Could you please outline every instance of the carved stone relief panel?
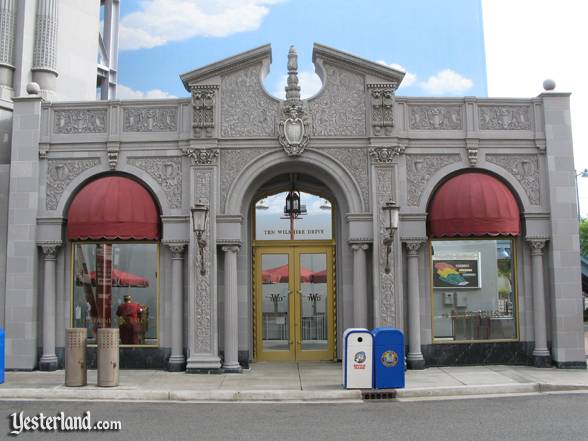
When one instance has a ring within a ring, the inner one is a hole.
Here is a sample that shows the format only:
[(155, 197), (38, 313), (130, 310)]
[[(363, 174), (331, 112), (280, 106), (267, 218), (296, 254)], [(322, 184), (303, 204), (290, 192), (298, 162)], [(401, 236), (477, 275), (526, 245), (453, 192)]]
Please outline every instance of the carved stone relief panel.
[(479, 120), (479, 124), (480, 130), (531, 130), (531, 118), (530, 114), (531, 110), (530, 106), (478, 106)]
[(441, 155), (427, 155), (416, 154), (412, 155), (406, 155), (406, 168), (408, 189), (407, 200), (409, 206), (419, 206), (420, 198), (424, 189), (434, 174), (443, 168), (449, 165), (460, 161), (461, 157), (457, 154)]
[(392, 198), (393, 190), (393, 186), (392, 171), (391, 167), (386, 167), (378, 166), (376, 169), (376, 181), (377, 220), (379, 243), (378, 263), (379, 273), (379, 322), (376, 326), (395, 326), (395, 309), (394, 274), (393, 270), (387, 273), (385, 270), (388, 258), (390, 268), (394, 268), (394, 256), (393, 252), (387, 255), (387, 248), (382, 245), (388, 234), (386, 229), (387, 225), (387, 217), (382, 207)]
[(394, 92), (397, 85), (396, 83), (391, 83), (387, 84), (368, 84), (372, 106), (371, 122), (374, 136), (391, 136), (394, 124), (394, 103), (395, 99)]
[(168, 107), (152, 108), (147, 107), (143, 108), (123, 108), (123, 132), (168, 132), (177, 130), (177, 108), (173, 107)]
[(107, 115), (107, 109), (74, 109), (72, 110), (56, 110), (54, 113), (54, 120), (53, 133), (60, 134), (104, 133), (106, 133), (107, 127), (106, 123)]
[(66, 187), (79, 175), (85, 171), (100, 164), (100, 159), (95, 158), (91, 159), (63, 159), (47, 160), (48, 165), (46, 183), (46, 210), (56, 210), (60, 200)]
[(256, 148), (254, 149), (222, 149), (220, 153), (220, 181), (221, 193), (220, 197), (221, 203), (221, 210), (223, 210), (230, 186), (239, 174), (249, 163), (262, 154), (268, 151), (267, 149)]
[[(193, 273), (196, 277), (196, 289), (194, 301), (195, 310), (195, 348), (197, 353), (208, 353), (212, 351), (212, 315), (213, 313), (211, 295), (211, 247), (210, 232), (210, 228), (206, 228), (203, 234), (202, 239), (208, 244), (203, 250), (204, 275), (201, 274), (201, 261), (198, 257), (193, 259), (196, 267)], [(203, 202), (209, 204), (211, 200), (211, 188), (213, 176), (213, 171), (209, 169), (194, 168), (195, 178), (195, 199)], [(213, 211), (214, 207), (209, 207)]]
[(216, 101), (216, 95), (218, 86), (214, 85), (194, 85), (191, 89), (192, 96), (193, 118), (193, 133), (195, 137), (212, 137), (215, 124), (214, 112)]
[(182, 173), (181, 158), (177, 157), (151, 157), (147, 158), (128, 158), (128, 164), (145, 171), (161, 186), (166, 197), (169, 208), (173, 209), (182, 207)]
[(459, 130), (463, 129), (462, 109), (461, 106), (444, 106), (422, 105), (409, 106), (409, 128), (412, 130)]
[(329, 155), (335, 159), (341, 162), (348, 171), (355, 179), (359, 186), (364, 203), (364, 208), (368, 209), (369, 198), (368, 187), (369, 189), (368, 168), (368, 162), (367, 151), (363, 148), (321, 148), (321, 151)]
[(260, 83), (260, 64), (233, 73), (223, 78), (221, 86), (221, 106), (222, 122), (221, 137), (271, 137), (276, 136), (276, 125), (279, 114), (279, 104), (267, 96)]
[(532, 205), (540, 205), (540, 183), (539, 160), (537, 155), (490, 154), (486, 154), (486, 161), (496, 164), (503, 168), (515, 177), (524, 189)]
[(309, 102), (313, 123), (313, 132), (315, 136), (366, 136), (366, 119), (364, 79), (362, 76), (325, 63), (326, 76), (327, 80), (326, 88), (321, 95)]

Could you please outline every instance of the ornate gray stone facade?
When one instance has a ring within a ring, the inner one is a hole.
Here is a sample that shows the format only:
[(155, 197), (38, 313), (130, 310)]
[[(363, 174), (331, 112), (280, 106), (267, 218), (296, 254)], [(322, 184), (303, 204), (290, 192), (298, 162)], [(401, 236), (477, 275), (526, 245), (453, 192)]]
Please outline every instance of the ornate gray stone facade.
[(57, 64), (57, 33), (58, 27), (57, 16), (58, 0), (38, 0), (37, 4), (36, 25), (35, 40), (33, 52), (33, 70), (46, 70), (56, 72)]
[(100, 164), (98, 157), (93, 159), (70, 159), (60, 160), (62, 159), (48, 160), (47, 163), (46, 199), (46, 210), (55, 210), (57, 207), (65, 189), (75, 178), (85, 171)]
[[(257, 350), (262, 331), (259, 302), (254, 290), (267, 238), (257, 237), (255, 203), (290, 189), (319, 196), (303, 221), (313, 221), (313, 213), (332, 214), (332, 238), (311, 243), (327, 256), (326, 270), (333, 289), (328, 360), (341, 356), (340, 330), (352, 327), (385, 325), (402, 328), (409, 340), (409, 367), (448, 363), (447, 353), (469, 363), (510, 360), (528, 362), (526, 348), (535, 347), (534, 357), (550, 357), (559, 365), (584, 365), (585, 357), (579, 342), (582, 331), (576, 299), (581, 286), (568, 275), (580, 273), (575, 230), (575, 191), (570, 128), (564, 116), (570, 107), (568, 95), (552, 92), (528, 99), (444, 98), (412, 98), (393, 95), (404, 75), (399, 71), (317, 44), (312, 56), (325, 87), (314, 97), (302, 101), (293, 49), (289, 55), (286, 102), (267, 95), (260, 80), (270, 63), (271, 47), (263, 46), (180, 76), (191, 98), (148, 101), (75, 103), (46, 101), (34, 96), (14, 99), (14, 118), (28, 123), (13, 126), (8, 214), (6, 278), (0, 296), (6, 307), (8, 369), (28, 369), (55, 364), (64, 341), (62, 325), (72, 325), (70, 294), (75, 283), (70, 263), (66, 202), (89, 181), (106, 176), (124, 176), (146, 187), (159, 211), (161, 241), (157, 257), (159, 286), (157, 344), (141, 349), (146, 362), (157, 359), (174, 370), (217, 371), (223, 366), (237, 372), (240, 364), (259, 360)], [(520, 204), (521, 235), (511, 238), (519, 262), (514, 281), (519, 332), (513, 341), (459, 344), (445, 341), (441, 352), (431, 325), (431, 241), (428, 209), (438, 187), (457, 174), (480, 171), (504, 182)], [(208, 221), (199, 242), (190, 211), (202, 203), (207, 209)], [(310, 243), (282, 241), (270, 251), (294, 256)], [(392, 214), (383, 208), (393, 199), (399, 204), (399, 229), (388, 235)], [(42, 314), (54, 315), (56, 320), (43, 318), (44, 331), (16, 336), (23, 323), (34, 330)], [(283, 225), (282, 201), (273, 200), (272, 207), (276, 225)], [(50, 299), (43, 313), (34, 306), (39, 298)], [(25, 348), (39, 348), (43, 339), (43, 356)], [(39, 290), (41, 273), (46, 291)], [(20, 286), (22, 279), (33, 283)]]
[(182, 195), (183, 191), (182, 184), (182, 165), (181, 158), (175, 157), (151, 157), (147, 158), (128, 158), (128, 164), (143, 170), (147, 172), (161, 187), (165, 194), (169, 208), (175, 209), (182, 208)]

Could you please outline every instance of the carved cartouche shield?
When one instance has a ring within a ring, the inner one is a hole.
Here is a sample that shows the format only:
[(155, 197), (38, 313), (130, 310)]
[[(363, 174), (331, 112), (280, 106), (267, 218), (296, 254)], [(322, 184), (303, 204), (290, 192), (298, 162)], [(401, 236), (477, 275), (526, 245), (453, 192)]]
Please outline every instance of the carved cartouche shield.
[(303, 121), (299, 118), (289, 118), (284, 121), (284, 135), (288, 144), (293, 145), (297, 145), (301, 143), (304, 136), (304, 125)]

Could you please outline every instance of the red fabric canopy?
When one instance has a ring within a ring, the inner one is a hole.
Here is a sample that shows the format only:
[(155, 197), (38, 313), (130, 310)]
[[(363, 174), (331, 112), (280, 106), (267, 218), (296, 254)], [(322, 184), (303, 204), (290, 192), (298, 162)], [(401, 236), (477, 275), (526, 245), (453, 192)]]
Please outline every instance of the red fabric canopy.
[(160, 236), (159, 219), (159, 212), (153, 199), (147, 190), (138, 183), (130, 179), (118, 176), (111, 176), (98, 179), (86, 185), (75, 197), (68, 210), (67, 236), (69, 240), (83, 239), (102, 240), (127, 239), (144, 240), (159, 240)]
[(499, 235), (518, 235), (520, 231), (519, 210), (516, 200), (510, 190), (499, 180), (489, 175), (477, 172), (469, 172), (454, 177), (443, 184), (437, 191), (430, 206), (428, 221), (428, 232), (430, 237), (441, 237)]

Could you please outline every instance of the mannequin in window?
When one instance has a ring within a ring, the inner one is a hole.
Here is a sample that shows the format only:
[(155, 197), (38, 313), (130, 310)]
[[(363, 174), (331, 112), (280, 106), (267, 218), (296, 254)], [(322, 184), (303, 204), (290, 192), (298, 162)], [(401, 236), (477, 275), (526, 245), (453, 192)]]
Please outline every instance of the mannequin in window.
[(143, 327), (141, 323), (141, 319), (145, 310), (144, 306), (134, 302), (130, 295), (126, 295), (123, 297), (124, 303), (118, 306), (116, 314), (119, 318), (119, 325), (121, 344), (141, 344), (143, 332)]

